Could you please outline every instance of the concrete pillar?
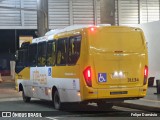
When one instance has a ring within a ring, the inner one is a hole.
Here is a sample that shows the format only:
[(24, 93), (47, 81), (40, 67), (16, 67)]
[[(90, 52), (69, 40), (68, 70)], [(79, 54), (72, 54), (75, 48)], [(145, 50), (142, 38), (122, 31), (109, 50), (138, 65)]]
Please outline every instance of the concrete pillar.
[(15, 61), (10, 61), (10, 71), (12, 80), (15, 80)]
[(37, 24), (38, 32), (38, 36), (44, 36), (45, 34), (48, 30), (48, 0), (37, 0)]
[(100, 9), (101, 13), (100, 11), (101, 17), (101, 24), (108, 24), (115, 25), (115, 0), (101, 0), (101, 8)]

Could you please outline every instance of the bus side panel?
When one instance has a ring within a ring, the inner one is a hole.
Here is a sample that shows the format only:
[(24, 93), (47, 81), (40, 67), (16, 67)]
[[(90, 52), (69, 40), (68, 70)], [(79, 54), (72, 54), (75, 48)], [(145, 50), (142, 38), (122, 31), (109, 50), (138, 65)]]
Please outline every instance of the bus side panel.
[(16, 90), (19, 90), (19, 88), (18, 88), (20, 83), (22, 83), (18, 81), (26, 80), (30, 80), (30, 69), (31, 68), (27, 67), (25, 68), (18, 73), (16, 74), (15, 79)]
[(57, 88), (60, 95), (60, 98), (62, 102), (77, 102), (81, 101), (80, 94), (80, 87), (79, 70), (79, 65), (74, 65), (76, 66), (57, 66), (53, 67), (52, 73), (52, 77), (54, 82), (53, 86), (55, 86)]
[(83, 73), (85, 69), (89, 66), (90, 66), (92, 61), (90, 56), (89, 49), (90, 41), (88, 39), (88, 29), (84, 29), (82, 33), (81, 32), (82, 37), (81, 44), (81, 48), (79, 62), (78, 64), (80, 64), (80, 72), (79, 70), (80, 78), (80, 85), (81, 99), (82, 101), (88, 99), (97, 99), (97, 95), (96, 92), (97, 92), (95, 89), (94, 93), (96, 94), (92, 94), (89, 92), (92, 92), (92, 88), (89, 88), (86, 84), (86, 82), (84, 78), (84, 74)]

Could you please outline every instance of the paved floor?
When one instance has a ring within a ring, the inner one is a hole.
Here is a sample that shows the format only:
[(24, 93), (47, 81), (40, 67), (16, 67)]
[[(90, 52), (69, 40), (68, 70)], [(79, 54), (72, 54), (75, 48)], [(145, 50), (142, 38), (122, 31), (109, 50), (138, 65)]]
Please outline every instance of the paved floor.
[(14, 82), (2, 82), (4, 83), (0, 83), (0, 101), (1, 99), (10, 98), (14, 98), (21, 97), (21, 93), (16, 91), (15, 89), (15, 85)]
[(138, 100), (131, 100), (125, 101), (125, 103), (129, 103), (135, 105), (140, 105), (145, 107), (149, 107), (156, 108), (160, 110), (160, 94), (154, 94), (158, 92), (157, 91), (156, 87), (149, 87), (147, 91), (147, 93), (146, 97), (142, 98)]
[[(149, 87), (147, 91), (147, 93), (146, 97), (142, 98), (138, 100), (128, 100), (123, 103), (127, 104), (130, 107), (136, 108), (136, 109), (141, 107), (142, 108), (146, 109), (150, 109), (154, 111), (155, 110), (160, 112), (160, 94), (153, 94), (156, 93), (156, 87)], [(0, 84), (0, 101), (2, 101), (8, 98), (10, 98), (11, 101), (15, 99), (18, 100), (16, 99), (22, 100), (21, 93), (22, 92), (18, 92), (15, 90), (15, 86), (14, 82), (3, 82), (1, 83)]]

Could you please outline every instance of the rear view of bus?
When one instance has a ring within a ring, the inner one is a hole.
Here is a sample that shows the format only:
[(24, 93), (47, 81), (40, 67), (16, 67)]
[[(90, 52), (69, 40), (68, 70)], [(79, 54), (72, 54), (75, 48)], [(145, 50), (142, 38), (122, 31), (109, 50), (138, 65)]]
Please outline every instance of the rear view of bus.
[(114, 101), (120, 100), (135, 99), (145, 97), (147, 88), (148, 66), (148, 55), (147, 51), (146, 44), (142, 30), (138, 28), (126, 27), (113, 27), (98, 27), (88, 28), (86, 32), (88, 33), (86, 37), (88, 42), (86, 48), (88, 48), (88, 52), (87, 63), (85, 60), (83, 75), (84, 82), (86, 86), (83, 89), (83, 99), (90, 101), (96, 101), (99, 106), (104, 106), (104, 103), (108, 102), (110, 106)]

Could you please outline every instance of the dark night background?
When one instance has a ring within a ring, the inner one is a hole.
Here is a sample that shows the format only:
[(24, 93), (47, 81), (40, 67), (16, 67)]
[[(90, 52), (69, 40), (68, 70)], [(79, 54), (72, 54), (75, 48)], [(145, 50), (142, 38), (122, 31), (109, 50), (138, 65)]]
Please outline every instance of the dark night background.
[(10, 75), (10, 61), (16, 60), (15, 59), (15, 54), (16, 50), (20, 49), (19, 48), (19, 37), (22, 36), (33, 36), (33, 38), (37, 37), (35, 33), (35, 31), (38, 31), (36, 30), (0, 30), (0, 71), (1, 75)]
[(17, 49), (18, 49), (19, 45), (19, 36), (33, 36), (34, 38), (38, 36), (35, 35), (35, 31), (37, 30), (0, 30), (0, 54), (4, 53), (2, 54), (10, 53), (14, 54)]

